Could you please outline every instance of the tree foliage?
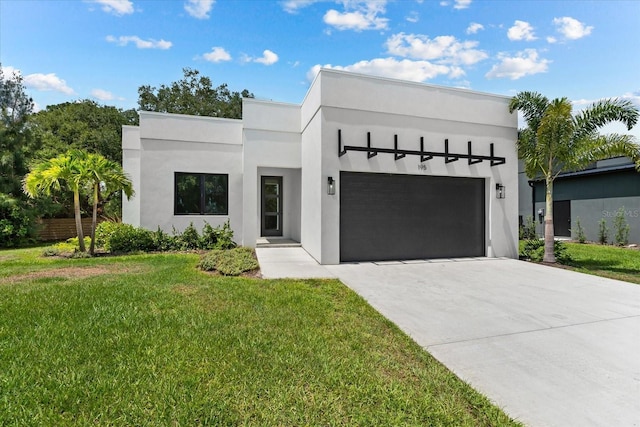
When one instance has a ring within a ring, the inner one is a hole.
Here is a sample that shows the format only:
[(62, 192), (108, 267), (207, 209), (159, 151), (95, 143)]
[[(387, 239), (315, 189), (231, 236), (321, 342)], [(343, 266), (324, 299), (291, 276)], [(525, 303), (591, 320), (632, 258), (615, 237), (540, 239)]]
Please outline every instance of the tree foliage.
[(0, 63), (0, 247), (16, 246), (33, 237), (35, 230), (34, 224), (35, 214), (21, 190), (21, 179), (28, 170), (27, 164), (31, 154), (37, 147), (30, 126), (29, 119), (34, 107), (33, 100), (27, 95), (21, 74), (14, 72), (10, 75), (5, 75)]
[(553, 184), (556, 177), (563, 172), (583, 169), (593, 162), (616, 156), (626, 156), (632, 159), (640, 170), (640, 148), (632, 135), (622, 135), (618, 134), (600, 135), (597, 130), (610, 122), (621, 121), (629, 130), (638, 122), (639, 111), (631, 102), (617, 99), (599, 101), (573, 116), (571, 102), (566, 98), (549, 100), (537, 92), (521, 92), (511, 99), (509, 111), (521, 110), (528, 127), (519, 132), (518, 141), (518, 153), (524, 164), (527, 175), (531, 178), (543, 178), (546, 185), (545, 239), (544, 262), (555, 262), (554, 251), (553, 204)]
[(44, 160), (73, 149), (99, 154), (112, 161), (122, 163), (122, 150), (121, 145), (123, 125), (138, 125), (138, 117), (135, 110), (122, 110), (112, 106), (101, 105), (91, 100), (82, 100), (75, 102), (68, 102), (50, 106), (34, 115), (32, 119), (37, 136), (41, 141), (41, 147), (35, 156), (38, 160)]
[(113, 194), (123, 191), (128, 199), (134, 194), (132, 182), (122, 169), (121, 165), (102, 156), (97, 154), (85, 154), (82, 160), (88, 173), (87, 185), (91, 187), (92, 213), (91, 239), (90, 248), (90, 254), (93, 255), (95, 247), (95, 232), (97, 224), (97, 213), (100, 200)]
[(254, 98), (253, 94), (246, 89), (241, 92), (230, 91), (226, 83), (214, 88), (210, 78), (200, 75), (199, 71), (188, 68), (183, 68), (184, 75), (182, 79), (167, 85), (162, 84), (158, 88), (148, 85), (140, 86), (138, 90), (139, 96), (139, 110), (170, 113), (238, 119), (242, 118), (242, 97)]
[(73, 203), (77, 234), (81, 253), (86, 251), (81, 221), (80, 199), (82, 195), (90, 195), (93, 207), (93, 221), (91, 231), (91, 252), (93, 253), (95, 234), (97, 205), (103, 191), (109, 194), (122, 190), (129, 198), (133, 193), (132, 183), (124, 173), (120, 165), (98, 154), (77, 150), (71, 150), (63, 154), (36, 164), (24, 179), (23, 185), (25, 193), (32, 198), (41, 195), (49, 195), (53, 193), (67, 190), (73, 193)]
[(1, 112), (0, 135), (0, 192), (10, 195), (15, 198), (21, 196), (20, 185), (21, 178), (28, 169), (27, 161), (30, 151), (34, 150), (32, 134), (29, 124), (29, 119), (34, 107), (33, 101), (26, 93), (22, 77), (19, 73), (15, 72), (10, 76), (5, 76), (0, 63), (0, 108)]
[(79, 242), (81, 252), (86, 252), (81, 221), (80, 200), (80, 192), (82, 188), (86, 186), (89, 179), (89, 173), (82, 161), (82, 152), (76, 150), (65, 153), (53, 158), (37, 164), (33, 168), (24, 178), (24, 191), (30, 197), (34, 198), (40, 195), (48, 196), (55, 192), (59, 192), (65, 189), (73, 192), (73, 201), (77, 235)]

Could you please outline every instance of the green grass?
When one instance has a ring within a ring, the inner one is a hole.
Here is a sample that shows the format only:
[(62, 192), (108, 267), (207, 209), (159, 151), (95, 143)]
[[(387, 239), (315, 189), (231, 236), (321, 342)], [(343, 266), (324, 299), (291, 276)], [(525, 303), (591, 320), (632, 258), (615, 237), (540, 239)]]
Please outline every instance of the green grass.
[(572, 260), (570, 265), (572, 269), (582, 272), (625, 281), (640, 284), (640, 251), (628, 248), (602, 245), (591, 244), (567, 243), (567, 252), (571, 256)]
[(190, 254), (163, 254), (85, 259), (40, 258), (41, 248), (0, 252), (0, 425), (365, 425), (469, 425), (516, 425), (506, 415), (454, 375), (341, 283), (334, 280), (266, 280), (212, 276), (197, 270), (198, 256)]

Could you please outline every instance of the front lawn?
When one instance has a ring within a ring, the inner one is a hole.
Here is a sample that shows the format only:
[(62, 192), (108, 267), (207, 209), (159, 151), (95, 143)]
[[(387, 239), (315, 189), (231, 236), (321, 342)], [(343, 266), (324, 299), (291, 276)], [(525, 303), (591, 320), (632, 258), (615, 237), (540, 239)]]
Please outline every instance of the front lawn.
[(452, 425), (516, 425), (501, 411), (450, 372), (337, 280), (267, 280), (213, 276), (197, 270), (198, 256), (190, 254), (161, 254), (83, 259), (40, 258), (41, 248), (0, 251), (0, 425)]
[(567, 251), (572, 259), (570, 266), (577, 271), (630, 282), (640, 284), (640, 251), (636, 249), (632, 249), (621, 247), (591, 244), (567, 243)]

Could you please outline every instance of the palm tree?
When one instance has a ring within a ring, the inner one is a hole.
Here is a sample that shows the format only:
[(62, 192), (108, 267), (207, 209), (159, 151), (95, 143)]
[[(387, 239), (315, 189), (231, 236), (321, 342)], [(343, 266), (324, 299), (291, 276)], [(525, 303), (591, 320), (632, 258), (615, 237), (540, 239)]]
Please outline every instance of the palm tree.
[(98, 154), (87, 154), (84, 160), (89, 177), (89, 183), (91, 186), (93, 207), (91, 233), (90, 254), (93, 255), (95, 247), (95, 233), (97, 221), (97, 208), (98, 202), (101, 196), (105, 198), (117, 191), (123, 191), (128, 199), (134, 194), (132, 183), (119, 164), (109, 160)]
[(31, 197), (35, 197), (39, 195), (49, 195), (54, 191), (61, 191), (63, 184), (74, 193), (74, 213), (79, 246), (81, 253), (86, 251), (82, 227), (80, 207), (80, 190), (86, 183), (88, 179), (88, 175), (84, 160), (85, 154), (78, 150), (73, 150), (56, 157), (37, 164), (25, 177), (23, 181), (23, 188), (26, 194)]
[(544, 261), (554, 263), (553, 184), (556, 177), (563, 171), (573, 171), (583, 169), (593, 162), (616, 156), (627, 156), (636, 163), (636, 168), (640, 170), (640, 149), (633, 136), (616, 134), (600, 135), (597, 130), (610, 122), (621, 121), (629, 130), (638, 122), (639, 111), (631, 102), (617, 99), (599, 101), (573, 116), (571, 102), (566, 98), (555, 99), (551, 101), (537, 92), (519, 92), (510, 102), (509, 111), (521, 110), (528, 127), (520, 130), (517, 143), (519, 156), (523, 161), (527, 175), (531, 178), (539, 177), (544, 178), (546, 186), (546, 204), (544, 236), (545, 240)]

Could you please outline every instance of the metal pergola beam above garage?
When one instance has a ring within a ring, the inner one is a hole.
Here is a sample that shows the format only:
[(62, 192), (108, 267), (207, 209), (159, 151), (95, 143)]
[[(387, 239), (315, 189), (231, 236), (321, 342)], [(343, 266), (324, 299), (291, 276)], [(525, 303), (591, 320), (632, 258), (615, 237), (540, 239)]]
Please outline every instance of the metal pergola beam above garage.
[(398, 134), (394, 135), (394, 148), (377, 148), (371, 146), (371, 132), (367, 132), (367, 146), (365, 147), (346, 145), (343, 146), (341, 129), (338, 129), (338, 156), (340, 157), (344, 155), (349, 151), (366, 152), (369, 159), (380, 153), (394, 154), (395, 161), (401, 159), (408, 155), (412, 155), (419, 156), (421, 163), (436, 157), (444, 157), (445, 163), (449, 163), (463, 159), (467, 159), (469, 165), (480, 163), (483, 161), (490, 161), (491, 166), (501, 165), (506, 163), (505, 157), (499, 157), (494, 155), (494, 144), (490, 142), (490, 155), (486, 155), (472, 154), (472, 141), (468, 141), (468, 148), (467, 153), (453, 153), (449, 152), (449, 143), (448, 139), (444, 139), (444, 152), (428, 151), (424, 151), (424, 137), (420, 137), (420, 150), (407, 150), (398, 148)]

